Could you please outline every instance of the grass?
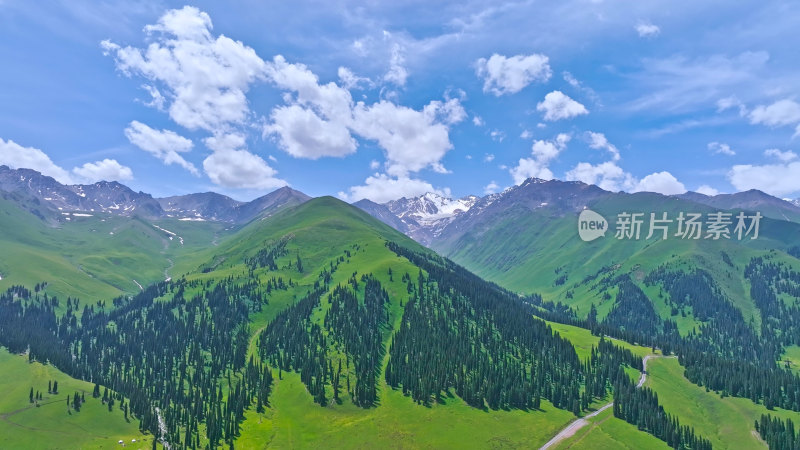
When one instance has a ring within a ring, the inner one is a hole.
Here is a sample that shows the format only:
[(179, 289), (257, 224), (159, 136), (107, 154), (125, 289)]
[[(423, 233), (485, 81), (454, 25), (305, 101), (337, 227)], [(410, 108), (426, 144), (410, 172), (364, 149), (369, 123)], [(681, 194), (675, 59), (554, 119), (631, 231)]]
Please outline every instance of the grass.
[(778, 363), (783, 368), (787, 362), (790, 369), (796, 373), (800, 373), (800, 346), (793, 345), (785, 347), (785, 349), (782, 358)]
[[(592, 335), (590, 331), (586, 329), (574, 326), (552, 322), (548, 322), (552, 329), (571, 342), (575, 348), (580, 359), (584, 360), (590, 356), (592, 346), (597, 347), (601, 337)], [(642, 357), (653, 353), (651, 348), (634, 345), (624, 341), (610, 338), (614, 344), (629, 350), (635, 355)]]
[(284, 379), (277, 382), (271, 398), (272, 408), (267, 414), (259, 415), (251, 410), (243, 426), (242, 435), (235, 445), (241, 448), (472, 448), (537, 448), (575, 417), (571, 413), (554, 408), (547, 402), (543, 402), (541, 411), (495, 411), (487, 412), (471, 408), (458, 398), (449, 398), (445, 404), (427, 408), (416, 404), (401, 393), (383, 386), (379, 406), (367, 410), (356, 407), (349, 402), (324, 408), (314, 404), (310, 396), (296, 374), (284, 374)]
[[(0, 291), (14, 285), (33, 286), (41, 282), (48, 282), (47, 294), (64, 299), (69, 296), (79, 298), (85, 303), (111, 299), (119, 295), (136, 293), (139, 289), (136, 283), (146, 286), (170, 276), (170, 268), (176, 260), (181, 262), (182, 268), (189, 267), (194, 269), (203, 261), (196, 259), (200, 250), (210, 247), (215, 236), (230, 234), (231, 230), (226, 231), (223, 224), (207, 222), (185, 222), (173, 219), (154, 221), (98, 213), (89, 217), (60, 215), (42, 220), (29, 212), (18, 202), (0, 195), (0, 252), (3, 256), (0, 266)], [(173, 232), (175, 236), (158, 229), (154, 225)], [(23, 260), (25, 264), (14, 264)], [(178, 236), (183, 238), (182, 245)]]
[(613, 416), (613, 410), (609, 409), (590, 419), (590, 424), (579, 430), (571, 437), (561, 442), (556, 448), (561, 449), (590, 450), (606, 450), (629, 449), (633, 450), (646, 449), (669, 449), (666, 443), (651, 435), (640, 430), (635, 426)]
[(648, 361), (648, 378), (646, 384), (657, 392), (659, 400), (666, 412), (677, 416), (681, 423), (693, 426), (696, 432), (712, 441), (713, 448), (738, 449), (766, 448), (764, 444), (754, 435), (754, 421), (763, 414), (768, 414), (800, 423), (800, 413), (778, 409), (768, 411), (763, 405), (754, 403), (748, 399), (729, 397), (723, 398), (715, 392), (708, 392), (703, 388), (693, 384), (682, 375), (684, 370), (676, 358), (661, 358)]
[[(151, 448), (153, 436), (144, 436), (138, 430), (138, 423), (134, 420), (126, 421), (121, 411), (115, 406), (111, 413), (100, 399), (91, 398), (93, 384), (73, 379), (49, 365), (43, 365), (37, 362), (29, 363), (25, 356), (11, 354), (0, 348), (0, 400), (0, 448), (31, 448), (34, 441), (36, 447), (53, 449), (66, 448), (100, 449), (119, 448), (118, 440), (123, 440), (128, 448)], [(77, 391), (86, 393), (86, 402), (78, 412), (67, 413), (66, 398)], [(43, 396), (40, 407), (36, 407), (29, 402), (29, 391), (31, 387), (42, 392)], [(46, 392), (49, 380), (58, 380), (59, 393), (51, 395)], [(139, 441), (140, 445), (132, 445), (132, 439)]]

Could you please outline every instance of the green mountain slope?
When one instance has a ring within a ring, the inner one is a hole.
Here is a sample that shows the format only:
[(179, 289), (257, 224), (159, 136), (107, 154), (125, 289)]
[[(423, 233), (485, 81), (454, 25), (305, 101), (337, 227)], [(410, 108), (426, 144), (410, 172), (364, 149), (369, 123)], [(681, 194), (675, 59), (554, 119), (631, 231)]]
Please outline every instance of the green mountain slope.
[[(192, 267), (184, 277), (174, 273), (170, 282), (161, 282), (132, 297), (119, 297), (106, 303), (56, 301), (16, 289), (0, 300), (0, 339), (16, 352), (30, 346), (31, 356), (79, 377), (94, 379), (118, 392), (142, 427), (173, 443), (216, 446), (234, 440), (239, 447), (400, 446), (536, 446), (545, 442), (569, 421), (609, 396), (610, 378), (617, 368), (640, 360), (608, 346), (602, 358), (586, 366), (572, 345), (534, 317), (521, 299), (464, 271), (355, 208), (332, 198), (319, 198), (253, 222), (227, 237), (221, 233), (216, 246), (176, 255), (175, 267)], [(159, 226), (178, 235), (177, 224)]]
[[(614, 237), (614, 229), (610, 229), (605, 236), (590, 242), (583, 242), (578, 235), (578, 213), (555, 205), (533, 209), (519, 205), (506, 208), (497, 213), (478, 217), (471, 228), (461, 233), (449, 235), (431, 247), (481, 276), (520, 293), (540, 293), (549, 301), (560, 301), (575, 307), (581, 315), (588, 314), (591, 303), (596, 305), (601, 317), (611, 309), (611, 303), (588, 282), (602, 273), (632, 273), (637, 281), (641, 281), (646, 274), (664, 264), (702, 269), (709, 272), (747, 319), (759, 320), (758, 312), (747, 294), (749, 286), (740, 272), (751, 258), (777, 250), (782, 256), (775, 256), (787, 262), (795, 262), (786, 252), (800, 242), (800, 226), (794, 223), (765, 218), (761, 221), (759, 238), (755, 240), (688, 240), (677, 237), (645, 239), (648, 232), (646, 223), (639, 240), (619, 240)], [(589, 201), (586, 206), (606, 217), (613, 228), (612, 220), (621, 212), (665, 212), (673, 219), (681, 212), (711, 213), (715, 209), (676, 198), (647, 193), (633, 194), (613, 194)], [(664, 314), (665, 304), (656, 304), (656, 309)]]

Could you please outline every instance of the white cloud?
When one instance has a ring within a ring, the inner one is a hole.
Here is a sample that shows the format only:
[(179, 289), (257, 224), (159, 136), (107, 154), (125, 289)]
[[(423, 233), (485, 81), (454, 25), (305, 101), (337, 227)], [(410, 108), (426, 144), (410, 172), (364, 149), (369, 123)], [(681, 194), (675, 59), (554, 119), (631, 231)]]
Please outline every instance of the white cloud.
[(246, 96), (251, 83), (265, 78), (266, 63), (252, 49), (221, 34), (215, 38), (211, 33), (213, 26), (209, 15), (194, 7), (186, 6), (181, 9), (167, 11), (155, 25), (147, 25), (144, 30), (153, 40), (146, 49), (123, 47), (107, 40), (101, 43), (105, 53), (114, 55), (117, 68), (127, 75), (137, 74), (164, 86), (171, 101), (168, 109), (170, 117), (178, 124), (190, 129), (202, 129), (217, 133), (232, 124), (243, 124), (248, 120), (250, 113)]
[(502, 142), (505, 138), (505, 133), (499, 130), (495, 129), (490, 132), (490, 135), (491, 139), (497, 142)]
[(670, 173), (666, 171), (662, 171), (648, 175), (641, 179), (633, 190), (633, 192), (654, 192), (666, 195), (672, 195), (685, 193), (687, 191), (684, 185), (680, 182)]
[(580, 103), (572, 99), (560, 91), (554, 91), (547, 94), (542, 102), (537, 104), (537, 111), (544, 112), (544, 120), (553, 121), (572, 118), (578, 116), (588, 114), (589, 111)]
[(156, 130), (140, 122), (133, 120), (124, 131), (125, 135), (131, 143), (161, 160), (168, 165), (173, 164), (177, 164), (195, 175), (199, 175), (197, 168), (191, 163), (185, 160), (179, 153), (189, 152), (193, 146), (192, 141), (169, 130)]
[(444, 196), (449, 197), (450, 193), (449, 189), (436, 189), (429, 183), (423, 180), (409, 178), (404, 176), (398, 177), (392, 177), (385, 174), (375, 174), (366, 179), (364, 185), (349, 187), (349, 193), (339, 191), (338, 196), (343, 199), (349, 201), (357, 201), (365, 198), (373, 201), (377, 203), (383, 203), (403, 197), (415, 197), (430, 192), (436, 193)]
[(392, 46), (389, 69), (384, 76), (384, 80), (399, 86), (405, 86), (408, 76), (408, 70), (404, 67), (405, 62), (404, 49), (399, 43), (394, 43)]
[(722, 98), (717, 101), (717, 112), (723, 112), (729, 109), (738, 108), (740, 116), (744, 117), (747, 113), (747, 109), (745, 105), (735, 96), (731, 96)]
[[(447, 172), (440, 163), (441, 158), (452, 148), (449, 138), (448, 126), (438, 121), (442, 114), (449, 114), (441, 102), (432, 103), (419, 111), (383, 100), (370, 106), (360, 102), (354, 107), (352, 128), (355, 133), (367, 139), (375, 140), (385, 150), (387, 159), (387, 174), (398, 177), (404, 177), (410, 172), (415, 172), (429, 166), (436, 172)], [(447, 120), (455, 119), (451, 114)], [(459, 102), (455, 98), (450, 101)]]
[(533, 133), (526, 129), (520, 134), (520, 138), (525, 140), (529, 139), (533, 137)]
[(0, 138), (0, 165), (6, 165), (13, 169), (25, 168), (34, 170), (51, 177), (64, 184), (69, 184), (73, 182), (72, 178), (68, 172), (54, 163), (47, 154), (41, 150), (31, 147), (24, 147), (11, 140), (6, 141)]
[(0, 165), (6, 165), (13, 169), (25, 168), (35, 170), (46, 176), (50, 176), (62, 184), (73, 184), (81, 182), (94, 182), (102, 180), (113, 181), (123, 181), (133, 179), (133, 174), (131, 168), (121, 165), (118, 161), (111, 159), (105, 159), (101, 161), (89, 162), (72, 169), (72, 174), (54, 163), (46, 153), (39, 149), (31, 147), (24, 147), (11, 140), (6, 141), (0, 138)]
[(660, 27), (649, 22), (640, 22), (634, 27), (640, 37), (652, 37), (657, 36), (660, 32)]
[(707, 148), (714, 154), (721, 154), (730, 156), (734, 156), (736, 153), (732, 150), (728, 144), (717, 142), (717, 141), (708, 143)]
[(553, 140), (548, 141), (542, 140), (536, 140), (532, 145), (532, 157), (528, 158), (521, 158), (516, 166), (509, 170), (515, 184), (520, 184), (528, 178), (532, 177), (547, 180), (555, 178), (549, 167), (550, 162), (558, 156), (565, 149), (567, 144), (571, 139), (570, 135), (561, 133)]
[(429, 116), (433, 119), (447, 125), (452, 125), (463, 121), (467, 116), (466, 112), (461, 104), (459, 99), (455, 98), (448, 98), (444, 102), (436, 100), (432, 101), (423, 108), (423, 113)]
[(479, 116), (474, 116), (472, 120), (473, 124), (478, 127), (481, 127), (485, 125), (485, 123), (483, 119)]
[(487, 195), (495, 193), (500, 187), (495, 181), (491, 181), (489, 184), (484, 187), (484, 194)]
[(720, 192), (716, 189), (708, 185), (702, 185), (696, 189), (696, 192), (704, 195), (711, 196), (715, 196), (719, 194)]
[(733, 186), (738, 190), (742, 191), (752, 189), (757, 189), (772, 195), (781, 197), (793, 193), (800, 191), (800, 161), (795, 160), (787, 163), (760, 165), (736, 165), (728, 172), (727, 177)]
[(341, 84), (344, 88), (349, 90), (354, 89), (361, 89), (362, 85), (368, 87), (372, 87), (373, 85), (372, 81), (369, 78), (356, 76), (351, 70), (345, 67), (339, 67), (337, 73)]
[(151, 100), (147, 102), (143, 102), (146, 106), (153, 107), (159, 110), (159, 111), (163, 111), (167, 100), (156, 87), (151, 85), (145, 84), (141, 86), (150, 94)]
[(596, 185), (603, 189), (614, 192), (633, 189), (637, 183), (633, 176), (626, 172), (615, 163), (610, 161), (595, 165), (585, 162), (580, 162), (571, 170), (567, 172), (565, 178), (569, 181), (580, 181), (589, 184)]
[[(145, 30), (151, 41), (146, 49), (123, 47), (107, 40), (100, 43), (105, 53), (113, 55), (118, 69), (127, 75), (139, 75), (160, 86), (149, 89), (155, 106), (169, 101), (168, 112), (174, 122), (189, 129), (201, 129), (211, 133), (203, 142), (214, 152), (204, 160), (203, 166), (211, 181), (223, 187), (254, 189), (267, 189), (287, 184), (282, 180), (275, 178), (276, 173), (261, 157), (247, 151), (245, 136), (235, 130), (255, 124), (246, 95), (253, 83), (267, 80), (269, 75), (275, 75), (278, 58), (271, 65), (261, 59), (252, 48), (223, 35), (213, 36), (211, 32), (213, 26), (209, 15), (194, 7), (186, 6), (181, 9), (170, 10), (163, 14), (155, 25), (146, 25)], [(195, 174), (198, 170), (178, 153), (190, 151), (192, 142), (168, 130), (157, 131), (135, 121), (125, 131), (131, 142), (169, 164), (178, 164)]]
[(277, 133), (280, 137), (279, 143), (281, 148), (294, 157), (313, 159), (326, 156), (341, 157), (354, 153), (357, 147), (357, 143), (350, 133), (347, 127), (339, 123), (324, 120), (309, 108), (304, 108), (298, 105), (290, 105), (274, 108), (271, 117), (273, 123), (265, 129), (271, 133)]
[(552, 73), (547, 56), (539, 54), (519, 55), (508, 57), (497, 54), (493, 54), (489, 59), (483, 58), (476, 61), (476, 74), (484, 80), (483, 92), (492, 92), (495, 96), (507, 94), (515, 94), (533, 82), (545, 82), (551, 77)]
[(761, 124), (773, 127), (800, 124), (800, 104), (790, 99), (784, 99), (775, 102), (769, 105), (760, 105), (756, 107), (750, 112), (749, 116), (751, 124)]
[(380, 167), (380, 163), (376, 160), (372, 160), (370, 163), (370, 169), (375, 170), (379, 168)]
[(486, 154), (484, 158), (484, 162), (491, 162), (495, 159), (495, 155), (493, 154)]
[(356, 150), (358, 144), (350, 133), (366, 139), (375, 140), (386, 152), (388, 174), (395, 176), (405, 176), (409, 172), (415, 172), (427, 167), (439, 172), (447, 172), (439, 163), (445, 153), (452, 148), (449, 138), (449, 126), (464, 120), (467, 116), (459, 98), (447, 98), (443, 101), (435, 100), (430, 102), (419, 111), (384, 100), (370, 105), (363, 102), (354, 103), (350, 92), (332, 82), (321, 85), (317, 76), (304, 65), (288, 63), (280, 54), (267, 66), (270, 77), (277, 86), (296, 94), (286, 99), (292, 104), (274, 108), (272, 116), (273, 122), (264, 128), (265, 134), (278, 134), (282, 148), (295, 157), (315, 158), (326, 156), (343, 156)]
[(619, 150), (612, 144), (607, 140), (606, 136), (602, 133), (598, 133), (589, 131), (586, 135), (589, 143), (589, 146), (594, 149), (607, 150), (611, 154), (613, 161), (618, 161), (620, 158)]
[(775, 158), (785, 163), (798, 159), (798, 155), (792, 151), (788, 150), (786, 151), (782, 151), (778, 149), (769, 149), (764, 152), (764, 156)]
[[(245, 150), (217, 150), (204, 160), (203, 166), (211, 181), (220, 186), (232, 188), (251, 189), (270, 189), (288, 185), (285, 181), (274, 177), (278, 173), (266, 164), (262, 158)], [(226, 139), (223, 138), (211, 143), (221, 149)]]
[(133, 173), (130, 168), (122, 165), (117, 161), (112, 159), (105, 159), (92, 163), (86, 163), (82, 166), (73, 168), (73, 173), (82, 179), (92, 183), (100, 181), (124, 181), (133, 179)]

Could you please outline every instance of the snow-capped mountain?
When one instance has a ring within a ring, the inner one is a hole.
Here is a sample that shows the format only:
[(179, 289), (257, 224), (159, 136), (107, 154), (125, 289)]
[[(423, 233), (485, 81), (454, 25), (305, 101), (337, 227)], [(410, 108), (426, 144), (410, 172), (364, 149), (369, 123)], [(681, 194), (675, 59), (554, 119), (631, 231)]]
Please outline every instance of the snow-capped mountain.
[(396, 216), (408, 225), (407, 234), (419, 242), (428, 245), (432, 239), (436, 238), (447, 225), (458, 216), (470, 210), (480, 198), (472, 195), (457, 199), (453, 199), (434, 193), (429, 193), (417, 197), (403, 198), (385, 203), (384, 206)]

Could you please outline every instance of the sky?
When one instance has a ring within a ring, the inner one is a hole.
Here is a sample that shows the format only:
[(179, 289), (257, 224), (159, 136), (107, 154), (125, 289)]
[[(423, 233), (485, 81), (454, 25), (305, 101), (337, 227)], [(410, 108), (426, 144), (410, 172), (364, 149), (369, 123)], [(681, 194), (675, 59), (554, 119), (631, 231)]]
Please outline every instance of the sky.
[(214, 191), (245, 201), (287, 185), (313, 196), (332, 195), (353, 202), (365, 197), (380, 202), (432, 192), (453, 197), (497, 193), (530, 177), (584, 181), (612, 191), (652, 191), (671, 195), (691, 190), (711, 195), (757, 189), (782, 198), (800, 197), (800, 59), (797, 52), (800, 3), (788, 1), (649, 1), (575, 0), (503, 2), (499, 1), (319, 1), (267, 2), (246, 0), (223, 2), (0, 0), (0, 165), (31, 168), (69, 184), (114, 180), (157, 197)]

